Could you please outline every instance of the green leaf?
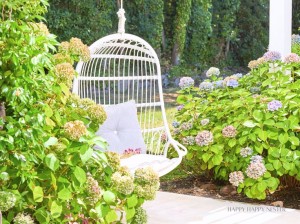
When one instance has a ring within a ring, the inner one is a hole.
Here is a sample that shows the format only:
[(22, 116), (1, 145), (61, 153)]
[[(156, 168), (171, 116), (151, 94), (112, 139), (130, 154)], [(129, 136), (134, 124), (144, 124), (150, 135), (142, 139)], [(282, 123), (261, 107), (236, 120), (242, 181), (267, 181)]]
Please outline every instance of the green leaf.
[(228, 142), (228, 146), (232, 148), (233, 147), (236, 145), (236, 139), (230, 139)]
[(290, 170), (291, 168), (291, 164), (287, 162), (283, 162), (283, 166), (286, 170)]
[(44, 144), (44, 147), (48, 148), (50, 146), (55, 145), (58, 141), (58, 139), (54, 137), (50, 137)]
[(259, 110), (255, 110), (253, 113), (253, 116), (256, 121), (261, 121), (263, 118), (263, 112)]
[(242, 136), (244, 137), (240, 137), (238, 140), (240, 145), (244, 145), (247, 140), (247, 136)]
[(290, 150), (286, 148), (282, 148), (281, 147), (280, 152), (281, 157), (286, 157), (290, 152)]
[(255, 182), (255, 180), (250, 178), (247, 178), (244, 183), (246, 187), (252, 186)]
[(51, 153), (49, 154), (45, 157), (45, 162), (48, 167), (52, 170), (54, 171), (58, 169), (59, 167), (59, 161), (54, 154)]
[(293, 145), (298, 146), (299, 146), (299, 139), (296, 137), (295, 136), (291, 136), (289, 139), (289, 140)]
[(45, 107), (44, 111), (45, 109), (45, 115), (50, 118), (53, 114), (53, 111), (50, 106), (46, 104)]
[(9, 174), (6, 172), (1, 172), (0, 175), (0, 179), (1, 179), (5, 181), (9, 180)]
[(267, 184), (263, 181), (261, 183), (260, 181), (257, 185), (257, 189), (261, 192), (264, 192), (267, 188)]
[(206, 163), (207, 163), (210, 158), (211, 158), (212, 154), (206, 153), (205, 152), (202, 156), (203, 161)]
[(279, 160), (275, 160), (274, 162), (273, 160), (273, 167), (277, 170), (281, 168), (282, 166), (281, 162)]
[(254, 147), (256, 152), (259, 152), (257, 153), (262, 154), (263, 150), (263, 146), (260, 144), (256, 144)]
[(129, 208), (134, 207), (137, 205), (138, 201), (137, 197), (134, 193), (132, 196), (127, 199), (127, 205)]
[(58, 192), (58, 198), (64, 200), (64, 201), (72, 199), (72, 194), (68, 188), (66, 188), (62, 189), (62, 190)]
[(278, 148), (270, 148), (269, 150), (269, 154), (276, 158), (279, 158), (280, 156), (280, 154)]
[(285, 134), (281, 134), (278, 136), (278, 140), (281, 142), (279, 143), (285, 144), (289, 139), (289, 137), (287, 133), (283, 133)]
[(102, 204), (101, 207), (101, 217), (105, 217), (109, 212), (111, 210), (109, 205)]
[(258, 136), (261, 140), (266, 141), (268, 136), (268, 133), (265, 131), (261, 130), (258, 132)]
[(187, 97), (183, 95), (179, 95), (177, 98), (177, 103), (180, 104), (186, 104), (187, 98)]
[(216, 154), (220, 153), (220, 151), (221, 153), (224, 147), (224, 145), (214, 145), (210, 147), (210, 151), (215, 153)]
[(294, 116), (291, 116), (287, 119), (291, 122), (288, 123), (290, 123), (289, 127), (291, 128), (289, 129), (294, 129), (298, 127), (299, 122), (299, 118), (298, 118)]
[(90, 147), (86, 148), (87, 147), (82, 147), (80, 150), (80, 157), (83, 163), (84, 163), (90, 159), (93, 155), (94, 150)]
[(62, 206), (59, 202), (55, 201), (53, 201), (51, 205), (50, 211), (52, 216), (52, 217), (56, 218), (60, 217), (60, 216), (62, 212)]
[(111, 204), (115, 202), (116, 198), (115, 194), (113, 192), (109, 191), (105, 191), (103, 195), (103, 197), (104, 201), (108, 203), (109, 204)]
[(75, 177), (79, 182), (81, 185), (85, 183), (86, 181), (86, 175), (85, 171), (81, 168), (77, 166), (76, 166), (73, 173)]
[(43, 190), (40, 186), (33, 186), (33, 198), (35, 202), (42, 202), (43, 200), (44, 195)]
[(274, 120), (268, 119), (270, 120), (265, 120), (263, 124), (265, 125), (272, 126), (275, 124)]
[(220, 165), (223, 160), (223, 159), (222, 155), (215, 155), (215, 157), (214, 155), (212, 159), (213, 165)]
[(41, 207), (43, 208), (41, 208), (34, 213), (34, 215), (37, 220), (38, 221), (40, 222), (38, 223), (49, 223), (50, 221), (50, 217), (48, 213), (49, 212), (46, 212), (45, 208)]
[(57, 180), (54, 174), (53, 173), (52, 171), (51, 174), (51, 184), (52, 186), (56, 191), (57, 187)]
[(276, 178), (272, 177), (268, 179), (267, 178), (266, 182), (269, 187), (273, 189), (277, 187), (278, 186), (278, 182)]
[(77, 200), (76, 200), (78, 205), (80, 205), (82, 207), (86, 208), (86, 205), (83, 199), (81, 198), (77, 198)]
[(98, 202), (95, 207), (94, 211), (92, 212), (97, 216), (94, 218), (98, 217), (96, 218), (102, 218), (103, 217), (101, 207), (102, 207), (101, 203)]
[(194, 154), (189, 152), (188, 152), (186, 156), (187, 161), (188, 160), (191, 160), (194, 156)]
[(58, 179), (59, 184), (60, 183), (63, 183), (70, 184), (69, 180), (65, 178), (60, 176)]
[(105, 220), (109, 223), (113, 223), (114, 222), (118, 219), (118, 215), (117, 215), (115, 210), (111, 210), (111, 212), (110, 210), (106, 216), (105, 215)]
[[(264, 172), (266, 173), (262, 176), (265, 178), (270, 178), (271, 176), (270, 172)], [(274, 169), (273, 168), (273, 170), (274, 170)]]
[(246, 127), (252, 128), (256, 126), (256, 123), (252, 122), (254, 121), (249, 120), (245, 122), (242, 124)]
[(266, 169), (270, 171), (273, 171), (274, 169), (273, 165), (270, 163), (269, 163), (265, 165)]
[(126, 216), (126, 220), (129, 220), (133, 218), (135, 214), (135, 208), (125, 208)]
[(68, 87), (63, 83), (58, 84), (60, 85), (62, 92), (66, 95), (70, 93), (69, 87)]

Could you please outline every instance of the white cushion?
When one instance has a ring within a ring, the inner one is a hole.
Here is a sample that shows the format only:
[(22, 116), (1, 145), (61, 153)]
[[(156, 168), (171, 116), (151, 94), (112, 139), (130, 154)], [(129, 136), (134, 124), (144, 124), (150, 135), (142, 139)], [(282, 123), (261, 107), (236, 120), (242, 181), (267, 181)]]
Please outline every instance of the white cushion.
[(107, 114), (107, 118), (96, 134), (102, 137), (109, 143), (108, 150), (122, 154), (128, 149), (141, 149), (141, 153), (146, 153), (146, 146), (144, 142), (141, 130), (138, 122), (137, 113), (137, 109), (134, 101), (130, 101), (123, 103), (114, 105), (106, 106), (104, 108)]
[(121, 159), (121, 166), (127, 166), (130, 170), (133, 175), (135, 171), (135, 170), (139, 168), (151, 167), (161, 176), (167, 173), (179, 165), (181, 161), (181, 158), (177, 158), (169, 159), (164, 156), (157, 155), (143, 154), (137, 154), (127, 158)]

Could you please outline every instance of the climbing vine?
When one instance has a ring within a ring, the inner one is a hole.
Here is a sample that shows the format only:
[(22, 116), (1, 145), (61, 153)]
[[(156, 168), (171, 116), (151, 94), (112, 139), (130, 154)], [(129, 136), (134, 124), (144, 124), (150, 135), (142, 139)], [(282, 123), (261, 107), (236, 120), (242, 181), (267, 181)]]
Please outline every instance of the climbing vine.
[(192, 5), (192, 9), (191, 16), (187, 31), (187, 42), (186, 47), (184, 51), (184, 58), (186, 62), (187, 60), (190, 64), (199, 65), (201, 62), (200, 66), (204, 64), (207, 60), (207, 45), (212, 31), (211, 24), (212, 20), (212, 16), (210, 10), (212, 6), (211, 0), (193, 0)]
[(163, 12), (164, 4), (164, 0), (136, 0), (134, 1), (126, 1), (125, 8), (127, 21), (126, 22), (127, 32), (143, 37), (147, 41), (157, 50), (161, 49), (162, 37), (163, 24), (164, 16)]
[(51, 32), (55, 33), (58, 37), (58, 41), (63, 41), (68, 40), (72, 37), (76, 36), (80, 38), (89, 44), (93, 43), (95, 41), (99, 38), (111, 33), (116, 30), (117, 19), (116, 15), (117, 9), (117, 2), (112, 0), (100, 0), (102, 1), (88, 0), (83, 1), (81, 0), (64, 1), (58, 0), (49, 0), (50, 6), (47, 16), (46, 16), (47, 24)]
[[(246, 64), (250, 61), (261, 56), (267, 50), (268, 44), (268, 32), (266, 32), (266, 27), (268, 27), (269, 22), (268, 17), (268, 13), (266, 10), (269, 6), (269, 0), (260, 0), (253, 2), (254, 1), (241, 0), (240, 8), (237, 14), (236, 25), (235, 25), (237, 32), (237, 41), (233, 42), (231, 50), (233, 52), (239, 52), (234, 55), (236, 61), (242, 64)], [(252, 16), (255, 14), (260, 16)], [(251, 27), (251, 29), (248, 28)]]
[(240, 4), (240, 0), (225, 0), (221, 1), (217, 0), (213, 0), (212, 17), (213, 38), (211, 42), (212, 55), (215, 59), (214, 63), (220, 63), (229, 58), (230, 49), (232, 42), (238, 41), (236, 36), (237, 32), (235, 24), (236, 19), (236, 15), (239, 9)]
[[(247, 65), (248, 61), (259, 56), (267, 48), (268, 32), (264, 27), (268, 27), (269, 0), (258, 0), (254, 2), (245, 0), (132, 0), (123, 2), (126, 13), (126, 32), (140, 36), (153, 46), (161, 58), (169, 63), (178, 64), (196, 65), (204, 69), (209, 65), (219, 63), (225, 65)], [(57, 0), (50, 0), (51, 6), (47, 15), (47, 24), (51, 32), (57, 34), (60, 41), (68, 40), (74, 36), (80, 37), (85, 43), (90, 44), (102, 37), (117, 32), (118, 18), (116, 14), (118, 10), (119, 0), (88, 0), (84, 1), (78, 0), (67, 1)], [(297, 1), (293, 1), (293, 29), (295, 34), (299, 25), (299, 11), (300, 5)]]
[(183, 51), (186, 39), (187, 29), (187, 25), (189, 21), (191, 13), (192, 0), (179, 0), (176, 9), (176, 16), (174, 22), (174, 44), (172, 56), (172, 60), (173, 64), (177, 64), (180, 55)]
[(299, 32), (300, 22), (300, 1), (294, 0), (293, 3), (293, 22), (292, 20), (293, 24), (293, 33), (297, 33)]

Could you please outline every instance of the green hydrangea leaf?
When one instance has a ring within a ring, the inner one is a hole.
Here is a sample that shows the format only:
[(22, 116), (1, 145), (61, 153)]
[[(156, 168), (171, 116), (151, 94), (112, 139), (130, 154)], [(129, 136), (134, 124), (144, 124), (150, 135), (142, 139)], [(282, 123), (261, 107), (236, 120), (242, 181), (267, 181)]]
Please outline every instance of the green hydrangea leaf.
[(133, 218), (136, 212), (135, 208), (125, 208), (126, 216), (126, 220), (129, 220)]
[(211, 158), (212, 154), (206, 153), (205, 152), (202, 156), (203, 161), (206, 163), (207, 163), (210, 158)]
[(88, 146), (86, 147), (82, 147), (80, 150), (80, 157), (83, 163), (86, 163), (93, 155), (94, 150), (90, 147)]
[(114, 193), (110, 191), (105, 191), (103, 195), (103, 197), (104, 201), (108, 203), (109, 204), (114, 203), (116, 199), (116, 197)]
[(38, 186), (34, 186), (32, 187), (33, 191), (33, 198), (35, 202), (42, 202), (43, 200), (44, 195), (42, 187)]
[(54, 154), (51, 153), (49, 154), (45, 157), (45, 162), (46, 164), (51, 170), (56, 171), (59, 167), (59, 161)]
[(117, 215), (116, 211), (112, 210), (111, 211), (110, 210), (106, 216), (105, 215), (105, 220), (109, 223), (113, 223), (114, 222), (118, 219), (118, 215)]
[(267, 184), (263, 181), (262, 181), (257, 184), (257, 188), (260, 192), (264, 192), (267, 188)]
[(85, 183), (86, 181), (86, 175), (85, 171), (81, 168), (77, 166), (76, 166), (73, 173), (75, 177), (81, 185)]
[(53, 201), (51, 205), (50, 211), (52, 216), (52, 217), (57, 218), (61, 215), (62, 211), (62, 206), (59, 202), (55, 201)]
[(289, 138), (289, 140), (293, 145), (298, 146), (299, 146), (299, 139), (297, 137), (293, 136)]
[(127, 204), (128, 208), (131, 208), (136, 206), (138, 202), (137, 196), (134, 194), (132, 196), (127, 199)]
[(72, 194), (68, 188), (66, 188), (62, 189), (62, 190), (58, 192), (58, 198), (63, 200), (66, 201), (72, 199)]
[(49, 223), (50, 221), (50, 214), (47, 212), (46, 212), (45, 208), (40, 208), (40, 209), (36, 211), (34, 215), (35, 217), (39, 222), (40, 223)]
[(58, 141), (58, 139), (54, 137), (50, 137), (44, 144), (44, 145), (46, 148), (50, 146), (55, 145)]
[(253, 113), (253, 117), (256, 121), (260, 122), (263, 118), (263, 112), (259, 110), (255, 110)]
[(249, 120), (247, 121), (246, 121), (242, 124), (246, 127), (252, 128), (256, 126), (256, 123), (252, 122), (254, 121)]

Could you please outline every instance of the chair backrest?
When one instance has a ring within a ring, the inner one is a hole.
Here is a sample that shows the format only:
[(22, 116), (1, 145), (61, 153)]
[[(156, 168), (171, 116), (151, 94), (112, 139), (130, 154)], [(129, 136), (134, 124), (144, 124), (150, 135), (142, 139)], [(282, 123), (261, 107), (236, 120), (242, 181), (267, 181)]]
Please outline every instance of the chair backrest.
[(138, 117), (143, 136), (148, 149), (148, 153), (153, 154), (166, 155), (165, 139), (171, 138), (166, 118), (163, 97), (160, 64), (157, 55), (153, 48), (144, 40), (134, 35), (128, 34), (113, 34), (100, 39), (90, 46), (91, 56), (91, 60), (87, 62), (79, 62), (76, 68), (78, 76), (74, 81), (73, 92), (77, 93), (81, 98), (89, 98), (102, 105), (110, 105), (122, 103), (131, 100), (135, 100), (138, 111)]

